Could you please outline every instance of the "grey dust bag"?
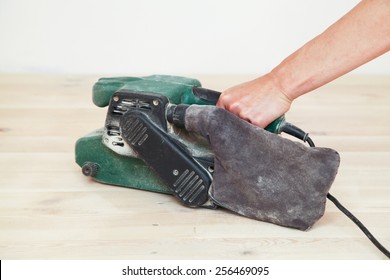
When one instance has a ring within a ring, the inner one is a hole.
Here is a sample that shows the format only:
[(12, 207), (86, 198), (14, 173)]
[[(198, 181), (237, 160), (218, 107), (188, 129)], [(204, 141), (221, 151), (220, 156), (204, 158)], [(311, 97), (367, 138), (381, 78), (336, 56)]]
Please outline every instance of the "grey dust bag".
[(210, 198), (218, 205), (247, 217), (288, 227), (304, 230), (308, 229), (323, 216), (325, 210), (326, 196), (336, 176), (340, 161), (339, 154), (330, 148), (308, 147), (301, 143), (295, 142), (257, 127), (243, 120), (223, 109), (212, 106), (204, 106), (192, 105), (186, 110), (185, 121), (186, 130), (202, 134), (209, 142), (214, 154), (214, 166), (213, 183), (209, 191)]

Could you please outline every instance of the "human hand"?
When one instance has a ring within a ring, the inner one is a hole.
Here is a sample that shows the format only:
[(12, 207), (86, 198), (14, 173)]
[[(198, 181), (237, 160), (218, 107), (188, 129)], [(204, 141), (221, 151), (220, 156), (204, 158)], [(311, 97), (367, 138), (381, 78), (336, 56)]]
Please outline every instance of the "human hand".
[(264, 128), (273, 121), (288, 111), (293, 100), (281, 89), (276, 80), (271, 73), (253, 80), (233, 87), (223, 91), (218, 101), (217, 106), (225, 109), (245, 120), (259, 127)]

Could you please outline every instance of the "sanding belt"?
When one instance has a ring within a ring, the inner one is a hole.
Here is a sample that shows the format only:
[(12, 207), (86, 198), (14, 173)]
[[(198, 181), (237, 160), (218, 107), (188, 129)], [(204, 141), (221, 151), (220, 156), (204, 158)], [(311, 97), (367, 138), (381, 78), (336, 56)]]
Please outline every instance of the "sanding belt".
[(308, 147), (303, 144), (282, 137), (255, 126), (243, 120), (223, 109), (212, 106), (191, 105), (186, 111), (185, 118), (185, 130), (198, 133), (208, 140), (214, 153), (214, 166), (213, 183), (209, 192), (211, 199), (218, 205), (247, 217), (288, 227), (304, 230), (308, 229), (323, 216), (325, 210), (326, 196), (336, 176), (340, 162), (339, 154), (334, 149), (318, 147)]

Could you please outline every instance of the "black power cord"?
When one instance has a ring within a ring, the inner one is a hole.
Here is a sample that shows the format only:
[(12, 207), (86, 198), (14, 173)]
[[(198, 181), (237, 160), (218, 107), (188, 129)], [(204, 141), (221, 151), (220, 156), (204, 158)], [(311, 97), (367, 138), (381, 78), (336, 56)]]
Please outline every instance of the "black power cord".
[[(333, 196), (329, 192), (326, 197), (334, 203), (336, 207), (357, 225), (368, 238), (386, 257), (390, 259), (390, 253), (371, 233), (362, 223)], [(282, 126), (281, 131), (293, 136), (303, 141), (308, 143), (310, 147), (315, 147), (314, 143), (307, 133), (302, 130), (294, 125), (287, 122)]]

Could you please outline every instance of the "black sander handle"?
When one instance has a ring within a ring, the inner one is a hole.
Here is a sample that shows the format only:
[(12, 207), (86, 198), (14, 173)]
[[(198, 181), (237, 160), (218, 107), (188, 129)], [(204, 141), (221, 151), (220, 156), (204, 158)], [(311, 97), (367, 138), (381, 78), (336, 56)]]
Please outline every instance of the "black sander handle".
[(221, 94), (221, 92), (200, 87), (193, 87), (192, 90), (193, 94), (198, 98), (203, 101), (210, 103), (214, 105), (217, 103), (219, 98)]

